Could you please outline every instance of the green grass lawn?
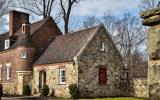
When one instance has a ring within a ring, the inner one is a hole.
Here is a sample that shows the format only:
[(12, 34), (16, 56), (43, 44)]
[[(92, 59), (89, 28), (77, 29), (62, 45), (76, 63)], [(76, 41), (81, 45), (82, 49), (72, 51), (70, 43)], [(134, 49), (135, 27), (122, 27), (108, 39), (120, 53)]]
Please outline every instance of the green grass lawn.
[(116, 98), (106, 98), (94, 99), (97, 100), (146, 100), (144, 99), (137, 98), (125, 97), (120, 97)]

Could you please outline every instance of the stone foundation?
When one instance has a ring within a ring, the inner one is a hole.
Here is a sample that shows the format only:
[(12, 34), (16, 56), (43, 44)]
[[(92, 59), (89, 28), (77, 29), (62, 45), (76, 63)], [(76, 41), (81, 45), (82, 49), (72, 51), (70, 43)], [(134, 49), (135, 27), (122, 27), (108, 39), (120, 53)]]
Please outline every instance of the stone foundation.
[(16, 89), (17, 91), (16, 84), (15, 83), (3, 83), (3, 91), (4, 95), (17, 94), (17, 92)]
[(134, 93), (134, 97), (148, 98), (149, 96), (149, 90), (147, 82), (148, 82), (147, 78), (136, 78), (134, 79), (133, 80), (133, 85)]

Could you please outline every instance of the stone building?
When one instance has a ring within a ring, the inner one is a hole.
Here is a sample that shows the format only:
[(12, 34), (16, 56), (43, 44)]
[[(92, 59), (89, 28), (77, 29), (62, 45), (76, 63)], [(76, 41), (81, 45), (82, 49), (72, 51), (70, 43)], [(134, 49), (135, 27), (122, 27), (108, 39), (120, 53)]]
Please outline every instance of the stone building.
[(56, 96), (69, 97), (69, 93), (68, 86), (73, 83), (77, 84), (80, 90), (80, 95), (89, 97), (88, 96), (92, 97), (93, 96), (115, 96), (120, 95), (120, 85), (122, 70), (122, 61), (121, 57), (109, 35), (102, 24), (99, 26), (71, 33), (65, 35), (57, 36), (55, 39), (41, 56), (34, 64), (33, 70), (34, 72), (33, 76), (34, 90), (38, 91), (41, 86), (42, 88), (42, 84), (47, 84), (50, 88), (52, 93), (53, 90)]
[[(32, 87), (32, 94), (39, 94), (44, 85), (48, 85), (50, 90), (50, 94), (54, 93), (55, 96), (62, 97), (70, 97), (69, 92), (68, 86), (73, 83), (79, 87), (81, 97), (96, 97), (119, 96), (133, 96), (137, 95), (139, 97), (138, 93), (144, 92), (146, 88), (139, 90), (139, 86), (141, 86), (142, 81), (129, 79), (128, 77), (129, 73), (127, 68), (123, 65), (123, 60), (110, 36), (103, 25), (99, 25), (91, 28), (81, 30), (63, 35), (59, 28), (51, 17), (46, 18), (40, 21), (30, 24), (29, 19), (29, 14), (17, 11), (11, 11), (10, 13), (9, 32), (0, 35), (0, 79), (3, 86), (4, 93), (15, 94), (21, 95), (23, 90), (23, 86), (27, 84)], [(141, 84), (136, 85), (137, 82)], [(133, 90), (136, 89), (136, 91)]]

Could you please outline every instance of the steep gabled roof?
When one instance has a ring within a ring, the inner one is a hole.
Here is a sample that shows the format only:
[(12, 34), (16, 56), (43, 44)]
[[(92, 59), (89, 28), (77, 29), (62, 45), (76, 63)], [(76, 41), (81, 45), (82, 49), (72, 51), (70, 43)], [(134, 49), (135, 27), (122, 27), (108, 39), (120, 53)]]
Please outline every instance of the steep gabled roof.
[[(20, 38), (22, 34), (22, 27), (13, 35), (18, 37), (18, 40), (11, 46), (12, 47), (8, 49), (14, 48), (20, 45), (27, 45), (25, 44), (30, 45), (31, 45), (31, 39), (22, 39)], [(52, 18), (52, 17), (48, 17), (44, 19), (37, 22), (31, 24), (30, 29), (31, 27), (31, 36), (38, 30), (50, 19), (54, 20)], [(4, 49), (4, 41), (9, 38), (11, 38), (9, 36), (9, 32), (5, 33), (4, 33), (0, 35), (0, 51), (3, 51)]]
[[(48, 17), (44, 19), (36, 22), (32, 24), (31, 25), (30, 27), (31, 33), (32, 36), (33, 34), (34, 33), (39, 29), (50, 19), (52, 19), (52, 17)], [(17, 35), (18, 35), (22, 33), (22, 27), (14, 34)]]
[(41, 64), (50, 64), (59, 62), (72, 61), (77, 54), (79, 53), (83, 46), (87, 43), (89, 39), (93, 34), (99, 30), (100, 26), (96, 26), (91, 28), (78, 31), (64, 35), (58, 36), (56, 38), (49, 46), (46, 50), (34, 64), (36, 65)]

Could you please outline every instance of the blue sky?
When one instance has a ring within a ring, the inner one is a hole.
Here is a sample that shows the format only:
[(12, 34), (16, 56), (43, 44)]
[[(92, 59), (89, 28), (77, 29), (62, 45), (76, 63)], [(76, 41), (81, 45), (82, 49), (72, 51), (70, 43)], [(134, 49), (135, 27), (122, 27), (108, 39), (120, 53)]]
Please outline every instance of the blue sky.
[(141, 0), (82, 0), (79, 4), (75, 5), (75, 6), (72, 12), (73, 15), (86, 16), (94, 15), (98, 16), (102, 16), (105, 12), (109, 10), (115, 15), (120, 16), (125, 12), (129, 12), (135, 15), (138, 15), (139, 11), (139, 7), (138, 7), (140, 3)]
[[(82, 0), (77, 4), (75, 4), (73, 8), (71, 13), (72, 17), (71, 18), (77, 19), (81, 20), (86, 17), (89, 16), (95, 16), (100, 17), (104, 15), (104, 13), (107, 13), (109, 11), (112, 13), (110, 14), (120, 17), (125, 13), (128, 12), (132, 14), (133, 15), (134, 15), (138, 16), (139, 14), (139, 7), (138, 7), (140, 3), (141, 0)], [(43, 17), (36, 17), (35, 20), (36, 21), (41, 19)], [(8, 16), (4, 16), (8, 19), (10, 18)], [(8, 26), (4, 27), (8, 30)], [(74, 23), (73, 21), (72, 23)]]

